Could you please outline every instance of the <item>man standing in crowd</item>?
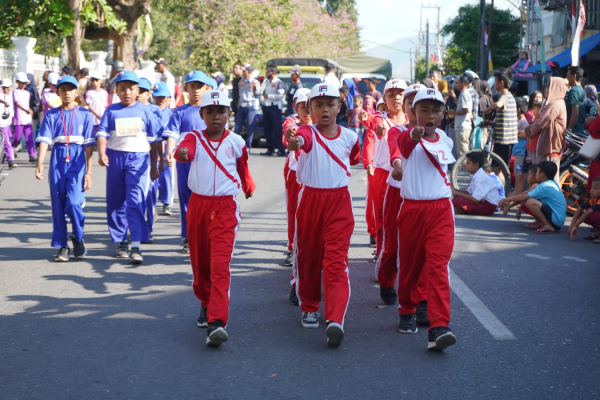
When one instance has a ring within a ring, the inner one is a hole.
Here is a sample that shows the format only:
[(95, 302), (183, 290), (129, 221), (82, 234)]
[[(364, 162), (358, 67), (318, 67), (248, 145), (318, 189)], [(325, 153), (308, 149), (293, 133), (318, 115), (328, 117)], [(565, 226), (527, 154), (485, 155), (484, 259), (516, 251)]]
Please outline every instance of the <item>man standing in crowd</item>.
[(325, 69), (326, 75), (324, 79), (325, 83), (332, 84), (335, 88), (339, 90), (340, 85), (338, 77), (336, 75), (336, 68), (334, 64), (332, 63), (328, 63), (325, 67)]
[[(175, 93), (175, 79), (172, 73), (168, 69), (168, 62), (163, 58), (162, 58), (155, 62), (157, 63), (156, 68), (157, 72), (162, 74), (160, 79), (167, 84), (168, 89), (170, 93)], [(170, 109), (174, 109), (176, 106), (175, 97), (171, 97)]]
[(120, 72), (124, 70), (124, 65), (123, 61), (119, 60), (114, 60), (112, 66), (111, 73), (111, 77), (107, 85), (107, 91), (109, 95), (109, 104), (115, 104), (121, 102), (116, 92), (116, 80)]
[(468, 153), (470, 149), (470, 140), (472, 128), (471, 125), (472, 117), (471, 113), (472, 107), (472, 99), (468, 90), (469, 82), (467, 76), (463, 75), (458, 80), (456, 83), (456, 87), (460, 93), (456, 109), (453, 113), (455, 116), (454, 126), (455, 134), (455, 146), (457, 157), (458, 159), (464, 154)]
[[(232, 88), (232, 96), (231, 109), (235, 115), (236, 114), (239, 106), (240, 98), (240, 89), (239, 84), (242, 78), (243, 74), (243, 68), (240, 62), (234, 64), (233, 69), (233, 73), (234, 77), (231, 82)], [(235, 132), (238, 133), (240, 132)]]
[[(281, 80), (277, 78), (277, 74), (278, 70), (276, 66), (271, 65), (266, 68), (267, 79), (263, 96), (264, 100), (263, 113), (264, 133), (268, 148), (266, 152), (262, 152), (261, 155), (271, 156), (275, 154), (279, 156), (285, 156), (285, 148), (282, 142), (282, 102), (285, 92), (285, 86)], [(275, 147), (277, 148), (279, 152), (275, 153)]]
[(565, 102), (567, 110), (567, 119), (568, 123), (567, 128), (573, 132), (580, 133), (585, 133), (586, 106), (585, 108), (587, 97), (584, 89), (581, 84), (581, 80), (585, 71), (580, 66), (573, 66), (568, 68), (566, 77), (570, 88), (565, 97)]
[(254, 69), (251, 65), (247, 65), (243, 71), (243, 79), (240, 79), (238, 86), (239, 88), (239, 104), (236, 115), (236, 124), (235, 133), (241, 134), (244, 123), (246, 123), (247, 132), (246, 139), (247, 149), (251, 149), (254, 132), (256, 112), (259, 106), (258, 101), (260, 93), (260, 82), (257, 80), (252, 78), (251, 76)]
[(294, 104), (293, 97), (297, 90), (303, 88), (303, 86), (300, 80), (301, 70), (300, 66), (296, 65), (290, 68), (290, 74), (291, 84), (286, 94), (286, 99), (287, 105), (286, 114), (288, 117), (297, 115), (297, 114), (294, 108)]
[(368, 91), (366, 95), (372, 97), (376, 100), (374, 101), (377, 102), (381, 99), (382, 95), (376, 88), (376, 86), (378, 83), (378, 79), (374, 77), (367, 79), (367, 87)]

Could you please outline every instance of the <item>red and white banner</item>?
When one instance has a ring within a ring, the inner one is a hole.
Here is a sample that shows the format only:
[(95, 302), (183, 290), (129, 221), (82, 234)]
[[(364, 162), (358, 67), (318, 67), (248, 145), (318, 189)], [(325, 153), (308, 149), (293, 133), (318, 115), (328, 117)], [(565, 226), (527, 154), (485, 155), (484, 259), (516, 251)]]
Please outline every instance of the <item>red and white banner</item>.
[(571, 50), (572, 66), (579, 66), (579, 56), (580, 38), (584, 28), (586, 21), (586, 17), (585, 8), (582, 0), (580, 1), (579, 17), (577, 21), (577, 25), (574, 37), (573, 38), (573, 42)]

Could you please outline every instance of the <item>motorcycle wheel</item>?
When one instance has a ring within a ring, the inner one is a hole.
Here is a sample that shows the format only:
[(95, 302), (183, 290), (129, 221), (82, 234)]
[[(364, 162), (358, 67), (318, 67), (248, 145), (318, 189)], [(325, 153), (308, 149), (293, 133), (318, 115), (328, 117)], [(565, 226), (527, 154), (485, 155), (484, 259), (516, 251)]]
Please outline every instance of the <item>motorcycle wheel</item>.
[(567, 207), (567, 214), (574, 215), (575, 213), (585, 201), (585, 186), (583, 192), (583, 197), (580, 192), (581, 186), (580, 182), (576, 179), (574, 177), (571, 171), (567, 170), (560, 175), (559, 180), (559, 186), (560, 186), (566, 201)]

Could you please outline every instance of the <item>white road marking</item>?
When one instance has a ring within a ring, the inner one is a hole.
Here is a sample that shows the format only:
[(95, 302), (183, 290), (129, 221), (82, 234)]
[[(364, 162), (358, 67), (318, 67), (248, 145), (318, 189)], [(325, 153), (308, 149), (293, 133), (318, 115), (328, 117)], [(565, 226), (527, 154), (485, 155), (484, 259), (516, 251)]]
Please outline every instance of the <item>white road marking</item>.
[(587, 262), (587, 260), (572, 256), (563, 256), (562, 258), (564, 259), (571, 260), (579, 262)]
[(527, 257), (535, 258), (544, 260), (548, 260), (551, 258), (549, 257), (548, 257), (536, 254), (526, 254)]
[(467, 286), (452, 270), (449, 270), (451, 287), (454, 292), (478, 320), (490, 333), (496, 340), (516, 340), (516, 338), (513, 334), (483, 303)]

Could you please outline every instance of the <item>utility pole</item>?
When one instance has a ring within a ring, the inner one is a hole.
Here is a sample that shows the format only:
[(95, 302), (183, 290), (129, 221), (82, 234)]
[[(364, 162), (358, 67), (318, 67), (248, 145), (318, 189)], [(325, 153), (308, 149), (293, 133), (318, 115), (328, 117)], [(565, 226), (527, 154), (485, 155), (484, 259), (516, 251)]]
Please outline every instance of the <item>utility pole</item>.
[[(491, 54), (491, 40), (492, 26), (493, 14), (494, 4), (494, 0), (491, 0), (491, 5), (489, 13), (488, 30), (487, 34), (488, 34), (487, 46), (485, 53), (484, 58), (486, 61), (484, 71), (487, 71), (488, 61), (489, 54)], [(485, 73), (483, 76), (484, 80), (486, 76), (486, 74)]]
[(425, 77), (428, 78), (430, 74), (430, 66), (429, 47), (429, 22), (427, 18), (426, 27), (426, 55), (425, 53), (426, 61), (426, 72)]
[(485, 76), (484, 75), (484, 71), (485, 49), (484, 41), (485, 29), (485, 0), (480, 0), (480, 29), (479, 36), (478, 59), (478, 71), (481, 77)]
[(442, 60), (441, 38), (440, 13), (441, 7), (436, 5), (432, 6), (428, 5), (426, 6), (422, 6), (422, 8), (432, 9), (433, 8), (437, 8), (437, 34), (436, 45), (438, 61), (438, 65), (441, 66)]
[(412, 57), (412, 49), (410, 49), (410, 60), (409, 64), (410, 72), (410, 82), (412, 85), (413, 81), (413, 74)]

